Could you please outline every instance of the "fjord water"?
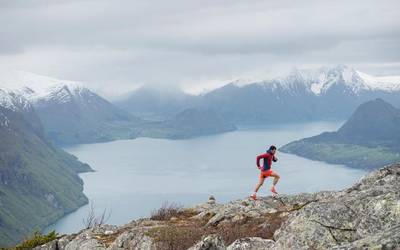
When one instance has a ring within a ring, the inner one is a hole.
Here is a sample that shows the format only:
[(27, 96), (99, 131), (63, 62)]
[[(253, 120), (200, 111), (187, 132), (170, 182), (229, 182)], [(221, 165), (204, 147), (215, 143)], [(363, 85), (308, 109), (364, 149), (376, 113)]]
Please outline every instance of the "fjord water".
[[(257, 154), (263, 153), (270, 144), (275, 144), (278, 148), (291, 141), (318, 134), (324, 131), (332, 131), (337, 129), (342, 123), (324, 122), (301, 124), (242, 128), (237, 131), (227, 133), (184, 140), (175, 140), (140, 138), (133, 140), (123, 140), (105, 143), (79, 145), (65, 149), (82, 161), (90, 164), (96, 171), (80, 175), (84, 182), (84, 192), (94, 205), (96, 214), (100, 214), (106, 209), (111, 214), (107, 223), (119, 225), (127, 223), (133, 219), (150, 216), (151, 211), (159, 207), (166, 201), (188, 206), (206, 201), (210, 195), (214, 195), (219, 203), (246, 197), (251, 193), (258, 179), (259, 171), (256, 167), (255, 159)], [(343, 166), (314, 161), (288, 154), (277, 151), (278, 162), (273, 164), (273, 169), (282, 176), (277, 188), (278, 192), (288, 194), (326, 190), (338, 190), (349, 186), (365, 174), (365, 171), (352, 169)], [(73, 233), (83, 228), (83, 219), (87, 216), (90, 206), (87, 205), (66, 216), (47, 229), (63, 233)], [(268, 195), (271, 181), (267, 179), (260, 192), (261, 196)]]

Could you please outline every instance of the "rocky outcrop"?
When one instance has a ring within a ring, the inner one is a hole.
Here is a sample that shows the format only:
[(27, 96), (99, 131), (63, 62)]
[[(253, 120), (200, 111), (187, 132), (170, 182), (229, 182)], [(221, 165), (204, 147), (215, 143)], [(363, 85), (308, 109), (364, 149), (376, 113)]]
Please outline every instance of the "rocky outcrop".
[(75, 235), (62, 236), (57, 240), (35, 249), (122, 249), (189, 249), (193, 250), (208, 249), (227, 249), (231, 250), (248, 249), (400, 249), (400, 164), (394, 164), (370, 173), (350, 188), (336, 192), (320, 192), (312, 194), (283, 195), (279, 198), (267, 197), (254, 201), (247, 199), (236, 200), (226, 204), (219, 204), (215, 202), (207, 202), (191, 208), (179, 211), (176, 216), (160, 221), (149, 219), (141, 219), (119, 227), (104, 225), (97, 228), (84, 230)]
[[(385, 245), (395, 245), (400, 246), (400, 234), (391, 234), (390, 232), (400, 225), (400, 169), (399, 165), (394, 165), (374, 172), (363, 178), (359, 183), (348, 189), (327, 196), (323, 195), (316, 195), (317, 202), (313, 202), (289, 216), (288, 220), (284, 223), (280, 229), (275, 232), (274, 237), (277, 248), (294, 248), (298, 249), (321, 248), (331, 248), (346, 245), (350, 246), (352, 242), (362, 242), (363, 246), (371, 248), (378, 247), (388, 247)], [(377, 240), (378, 234), (382, 234), (391, 235), (388, 240), (384, 242)]]
[(235, 241), (230, 245), (227, 248), (227, 250), (242, 250), (261, 249), (270, 249), (274, 248), (275, 243), (273, 240), (263, 239), (259, 237), (249, 237), (245, 238), (242, 238)]
[(225, 244), (223, 240), (220, 236), (214, 234), (206, 237), (202, 240), (192, 247), (191, 247), (187, 250), (222, 250), (226, 249)]

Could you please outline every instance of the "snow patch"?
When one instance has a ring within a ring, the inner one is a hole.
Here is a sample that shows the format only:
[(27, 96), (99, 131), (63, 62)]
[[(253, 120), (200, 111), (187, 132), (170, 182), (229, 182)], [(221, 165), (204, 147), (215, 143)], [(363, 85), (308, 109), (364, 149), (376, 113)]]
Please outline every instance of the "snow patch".
[(12, 86), (15, 92), (23, 96), (33, 103), (43, 100), (55, 99), (59, 99), (59, 101), (64, 102), (68, 101), (68, 97), (72, 94), (80, 94), (84, 88), (84, 84), (81, 82), (62, 80), (40, 75), (35, 74), (23, 71), (10, 71), (1, 74), (0, 79), (0, 86)]
[(311, 90), (314, 94), (319, 95), (321, 94), (322, 90), (323, 84), (319, 83), (313, 83), (310, 88), (311, 88)]
[(10, 95), (7, 90), (0, 89), (0, 106), (7, 109), (15, 110), (14, 102), (13, 101)]
[(28, 110), (32, 108), (31, 105), (27, 99), (21, 95), (10, 90), (4, 89), (0, 89), (0, 106), (7, 109), (14, 111), (21, 111)]
[(363, 79), (365, 83), (370, 89), (375, 90), (380, 90), (390, 92), (396, 91), (400, 91), (400, 76), (372, 76), (362, 72), (357, 71), (357, 72), (362, 79)]

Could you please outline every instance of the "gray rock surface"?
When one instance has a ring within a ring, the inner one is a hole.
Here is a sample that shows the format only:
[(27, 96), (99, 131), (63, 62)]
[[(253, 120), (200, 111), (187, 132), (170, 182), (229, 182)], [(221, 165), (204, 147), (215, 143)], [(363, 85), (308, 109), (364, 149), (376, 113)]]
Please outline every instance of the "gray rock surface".
[(193, 246), (188, 249), (189, 250), (224, 250), (226, 249), (225, 244), (220, 236), (216, 235), (209, 235)]
[(145, 233), (139, 230), (140, 231), (133, 231), (129, 230), (129, 231), (124, 232), (118, 236), (115, 240), (107, 249), (113, 250), (128, 249), (149, 250), (153, 250), (157, 249), (151, 237), (145, 235)]
[(58, 244), (57, 240), (53, 240), (55, 241), (52, 241), (48, 243), (38, 247), (33, 248), (33, 250), (57, 250), (57, 244)]
[(227, 248), (227, 250), (247, 250), (266, 249), (273, 249), (275, 246), (275, 242), (272, 240), (267, 239), (263, 239), (259, 237), (249, 237), (245, 238), (239, 239), (235, 241), (230, 245)]
[[(400, 169), (399, 165), (392, 165), (369, 174), (352, 187), (336, 194), (327, 196), (319, 195), (318, 200), (309, 204), (295, 213), (290, 214), (288, 220), (284, 223), (280, 229), (276, 231), (274, 236), (277, 248), (294, 248), (298, 249), (321, 248), (331, 248), (357, 241), (365, 242), (372, 241), (376, 235), (392, 230), (400, 225)], [(396, 235), (391, 236), (395, 242), (399, 240)]]
[(66, 244), (64, 250), (87, 250), (91, 249), (104, 250), (106, 249), (106, 246), (100, 241), (98, 239), (92, 230), (84, 230), (74, 238)]

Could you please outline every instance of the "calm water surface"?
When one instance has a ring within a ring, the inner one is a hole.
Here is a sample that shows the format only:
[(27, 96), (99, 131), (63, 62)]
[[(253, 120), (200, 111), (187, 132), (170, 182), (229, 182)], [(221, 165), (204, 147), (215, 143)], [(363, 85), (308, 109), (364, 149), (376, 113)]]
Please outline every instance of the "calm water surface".
[[(165, 200), (187, 206), (206, 201), (210, 194), (215, 196), (218, 202), (224, 202), (235, 199), (243, 198), (251, 193), (258, 179), (259, 172), (255, 164), (256, 154), (263, 153), (271, 143), (278, 147), (294, 140), (318, 134), (324, 131), (332, 131), (340, 127), (341, 123), (318, 122), (303, 124), (280, 126), (243, 128), (234, 132), (185, 140), (173, 140), (142, 138), (131, 140), (123, 140), (106, 143), (79, 145), (65, 149), (82, 161), (88, 163), (97, 171), (80, 175), (84, 182), (84, 192), (99, 214), (106, 208), (111, 214), (108, 224), (121, 225), (140, 217), (149, 216), (152, 210), (161, 206)], [(273, 169), (281, 175), (281, 179), (277, 186), (278, 192), (289, 194), (325, 190), (337, 190), (347, 187), (359, 179), (366, 172), (348, 168), (344, 166), (324, 163), (282, 153), (277, 151), (278, 162), (273, 164)], [(87, 216), (89, 209), (87, 205), (66, 216), (50, 227), (45, 231), (54, 230), (63, 233), (71, 233), (80, 230), (83, 226), (82, 220)], [(260, 195), (269, 195), (268, 190), (272, 180), (267, 180), (261, 190)]]

